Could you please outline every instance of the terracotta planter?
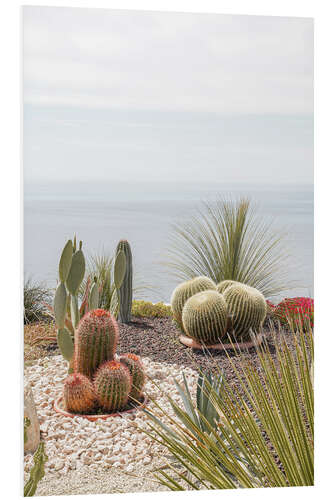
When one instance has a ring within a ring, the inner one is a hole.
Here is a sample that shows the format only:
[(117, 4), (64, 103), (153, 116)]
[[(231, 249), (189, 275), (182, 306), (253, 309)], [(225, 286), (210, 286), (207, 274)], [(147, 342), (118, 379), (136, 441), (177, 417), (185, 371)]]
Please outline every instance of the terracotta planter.
[(195, 349), (210, 349), (214, 350), (223, 351), (227, 349), (234, 349), (234, 347), (239, 349), (244, 350), (254, 347), (259, 346), (263, 341), (264, 336), (261, 334), (257, 334), (255, 341), (251, 341), (231, 344), (229, 343), (222, 344), (222, 343), (211, 345), (204, 345), (200, 344), (193, 339), (184, 335), (179, 336), (179, 341), (186, 346)]
[(122, 416), (126, 414), (133, 413), (138, 410), (145, 407), (147, 405), (148, 399), (146, 395), (144, 395), (144, 400), (140, 404), (133, 408), (119, 412), (110, 414), (90, 414), (86, 415), (74, 413), (67, 411), (64, 406), (63, 400), (63, 396), (61, 396), (54, 401), (53, 406), (56, 412), (63, 415), (67, 417), (72, 417), (70, 418), (78, 417), (85, 418), (91, 421), (96, 421), (97, 419), (101, 419), (105, 420), (117, 416)]

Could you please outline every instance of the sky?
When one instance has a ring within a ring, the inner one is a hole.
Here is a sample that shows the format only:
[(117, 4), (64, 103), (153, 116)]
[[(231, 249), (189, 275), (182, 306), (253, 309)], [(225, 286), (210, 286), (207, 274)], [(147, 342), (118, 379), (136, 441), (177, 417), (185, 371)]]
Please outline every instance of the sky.
[(72, 186), (76, 182), (152, 184), (161, 186), (168, 182), (182, 185), (188, 183), (312, 184), (313, 176), (313, 20), (308, 18), (244, 16), (44, 7), (23, 7), (23, 27), (24, 177), (26, 189), (43, 183), (51, 187), (60, 182)]

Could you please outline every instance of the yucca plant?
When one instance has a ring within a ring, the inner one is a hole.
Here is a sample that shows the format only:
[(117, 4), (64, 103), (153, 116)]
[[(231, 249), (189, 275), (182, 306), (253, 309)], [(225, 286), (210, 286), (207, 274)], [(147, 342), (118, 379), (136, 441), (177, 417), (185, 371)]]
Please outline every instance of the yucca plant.
[(291, 283), (287, 284), (286, 277), (286, 260), (287, 256), (282, 245), (283, 236), (272, 232), (270, 223), (261, 220), (250, 204), (250, 199), (244, 198), (235, 201), (219, 198), (213, 202), (204, 202), (202, 209), (198, 209), (190, 219), (174, 224), (168, 250), (166, 264), (176, 278), (181, 281), (188, 280), (201, 275), (209, 277), (217, 284), (224, 280), (232, 280), (247, 284), (261, 291), (265, 297), (271, 297), (290, 287)]
[(304, 332), (294, 332), (288, 344), (283, 336), (273, 335), (274, 357), (266, 343), (257, 348), (258, 365), (246, 354), (235, 351), (241, 358), (241, 363), (236, 365), (232, 356), (226, 354), (239, 387), (225, 379), (222, 398), (214, 389), (206, 392), (220, 419), (215, 429), (206, 418), (206, 431), (180, 406), (173, 401), (171, 405), (177, 415), (176, 419), (166, 410), (159, 408), (163, 415), (163, 422), (154, 412), (154, 408), (147, 413), (150, 420), (149, 429), (143, 431), (168, 450), (172, 458), (164, 467), (155, 470), (154, 477), (171, 490), (237, 488), (299, 486), (313, 485), (314, 472), (313, 467), (314, 424), (313, 419), (313, 338), (311, 329)]

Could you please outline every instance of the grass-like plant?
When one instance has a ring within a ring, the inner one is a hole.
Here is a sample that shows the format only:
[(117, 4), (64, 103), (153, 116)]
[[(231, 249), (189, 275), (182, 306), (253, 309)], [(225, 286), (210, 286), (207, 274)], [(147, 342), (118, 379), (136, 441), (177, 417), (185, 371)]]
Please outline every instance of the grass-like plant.
[[(87, 281), (93, 282), (94, 278), (96, 277), (99, 290), (99, 302), (98, 307), (109, 311), (117, 317), (119, 308), (118, 303), (118, 296), (114, 281), (114, 257), (105, 253), (91, 255), (89, 258), (87, 268), (87, 272), (85, 278), (82, 282), (79, 293), (82, 299), (84, 297), (87, 285)], [(136, 272), (134, 278), (133, 294), (138, 298), (144, 298), (146, 291), (153, 292), (153, 288), (146, 283)]]
[[(258, 365), (246, 354), (237, 353), (241, 358), (241, 363), (235, 364), (233, 356), (226, 354), (238, 386), (225, 379), (222, 396), (211, 384), (206, 393), (219, 418), (217, 426), (212, 426), (202, 412), (199, 417), (207, 423), (205, 432), (189, 409), (194, 407), (190, 394), (186, 392), (188, 401), (183, 407), (167, 396), (176, 417), (153, 400), (153, 408), (146, 412), (150, 420), (149, 429), (143, 431), (167, 449), (171, 456), (166, 466), (155, 470), (154, 477), (171, 490), (237, 488), (299, 486), (313, 485), (314, 475), (314, 415), (313, 386), (313, 338), (311, 328), (303, 332), (294, 332), (287, 344), (285, 337), (273, 335), (273, 354), (266, 343), (257, 349)], [(163, 421), (159, 418), (162, 413)]]
[(50, 302), (51, 296), (51, 292), (44, 284), (32, 281), (32, 278), (27, 278), (24, 282), (24, 324), (28, 324), (30, 323), (44, 320), (47, 316), (47, 312), (46, 308), (44, 304)]
[(244, 198), (235, 201), (219, 198), (213, 202), (204, 202), (202, 209), (198, 209), (190, 219), (179, 222), (173, 225), (173, 230), (167, 254), (168, 256), (166, 264), (174, 276), (183, 281), (202, 275), (209, 277), (216, 283), (226, 280), (233, 280), (241, 282), (260, 290), (266, 298), (274, 296), (287, 288), (286, 275), (286, 254), (283, 248), (282, 235), (272, 232), (272, 224), (261, 219), (250, 205), (250, 199)]

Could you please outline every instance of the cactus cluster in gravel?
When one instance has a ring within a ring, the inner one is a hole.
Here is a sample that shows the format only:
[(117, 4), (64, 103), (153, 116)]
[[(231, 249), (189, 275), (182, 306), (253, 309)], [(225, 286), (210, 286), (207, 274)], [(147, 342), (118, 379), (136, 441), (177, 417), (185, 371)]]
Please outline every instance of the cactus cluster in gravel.
[[(62, 356), (52, 356), (52, 358), (43, 358), (25, 369), (25, 376), (31, 384), (41, 427), (41, 436), (45, 443), (45, 450), (49, 458), (45, 466), (46, 475), (38, 486), (37, 495), (48, 495), (55, 494), (54, 483), (58, 484), (57, 494), (71, 494), (79, 491), (78, 477), (94, 477), (106, 473), (110, 474), (118, 470), (118, 483), (122, 472), (136, 474), (147, 477), (147, 471), (161, 462), (163, 450), (151, 439), (138, 431), (136, 426), (145, 427), (148, 418), (139, 410), (134, 414), (125, 414), (120, 417), (112, 417), (106, 420), (99, 419), (93, 423), (79, 416), (72, 418), (56, 413), (53, 408), (53, 400), (61, 395), (68, 367)], [(174, 396), (178, 400), (173, 378), (180, 380), (182, 369), (186, 374), (194, 395), (197, 374), (192, 369), (153, 361), (148, 358), (143, 358), (143, 363), (148, 377), (156, 381), (165, 393)], [(153, 383), (148, 379), (146, 385), (146, 392), (149, 396), (156, 397), (162, 406), (167, 405), (166, 398), (159, 394)], [(104, 482), (97, 480), (92, 491), (96, 493), (117, 492), (120, 485), (112, 487), (111, 475), (108, 480), (109, 488), (106, 492)], [(32, 465), (32, 455), (25, 455), (24, 460), (25, 480)], [(142, 482), (137, 480), (139, 490), (135, 490), (134, 482), (132, 491), (142, 491)], [(150, 490), (154, 483), (147, 483)], [(65, 476), (65, 484), (60, 484)]]

